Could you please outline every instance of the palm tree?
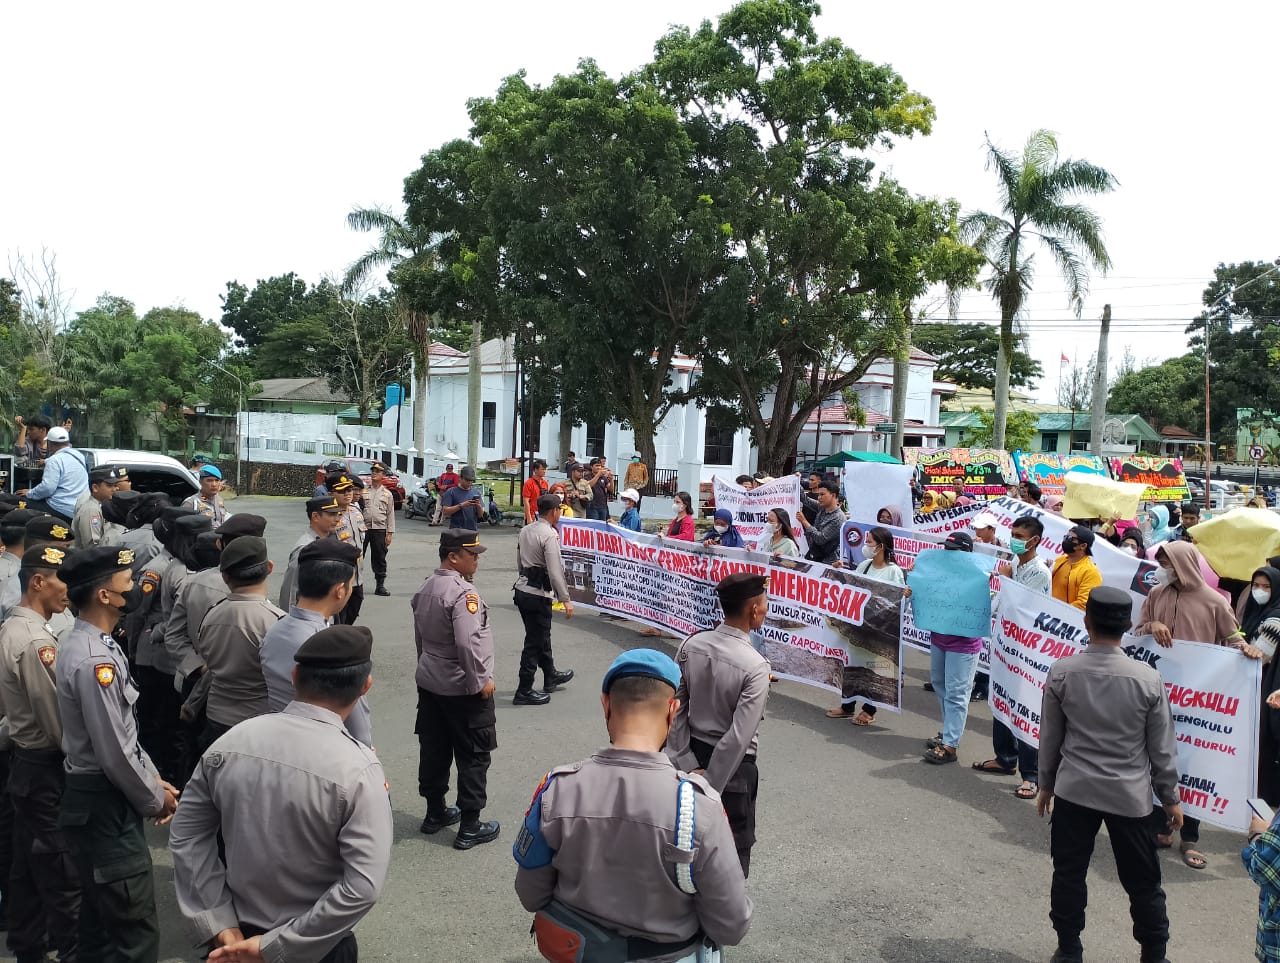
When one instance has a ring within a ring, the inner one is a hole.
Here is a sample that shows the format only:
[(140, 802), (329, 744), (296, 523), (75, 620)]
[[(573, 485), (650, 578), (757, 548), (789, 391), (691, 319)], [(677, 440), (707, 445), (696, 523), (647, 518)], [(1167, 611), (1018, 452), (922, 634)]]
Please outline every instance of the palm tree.
[(1047, 249), (1066, 283), (1069, 303), (1079, 318), (1088, 289), (1090, 265), (1105, 274), (1112, 264), (1102, 239), (1101, 220), (1093, 210), (1073, 200), (1077, 196), (1111, 192), (1118, 182), (1107, 170), (1083, 160), (1059, 160), (1057, 137), (1048, 130), (1037, 130), (1030, 135), (1019, 158), (999, 148), (987, 136), (987, 170), (995, 169), (999, 184), (1001, 213), (972, 212), (961, 218), (961, 236), (985, 255), (992, 272), (984, 283), (1000, 307), (1001, 321), (994, 401), (993, 447), (1004, 449), (1009, 397), (1010, 360), (1015, 347), (1015, 323), (1033, 286), (1035, 247)]

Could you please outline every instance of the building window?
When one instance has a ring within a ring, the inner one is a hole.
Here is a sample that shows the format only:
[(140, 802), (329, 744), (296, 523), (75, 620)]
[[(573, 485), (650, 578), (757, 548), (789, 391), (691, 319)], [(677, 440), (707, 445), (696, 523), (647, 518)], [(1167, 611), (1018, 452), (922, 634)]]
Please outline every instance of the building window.
[(704, 440), (704, 463), (710, 465), (733, 465), (734, 442), (737, 431), (736, 427), (726, 424), (727, 420), (724, 416), (717, 416), (713, 410), (707, 410)]
[(1053, 453), (1057, 452), (1059, 443), (1058, 439), (1059, 437), (1057, 432), (1044, 432), (1041, 436), (1042, 443), (1041, 447), (1041, 451), (1047, 453)]
[(496, 402), (482, 402), (482, 422), (481, 429), (482, 433), (481, 446), (490, 449), (495, 448), (496, 422)]
[(595, 457), (604, 457), (605, 424), (603, 421), (596, 423), (586, 423), (586, 436), (585, 453), (588, 458)]

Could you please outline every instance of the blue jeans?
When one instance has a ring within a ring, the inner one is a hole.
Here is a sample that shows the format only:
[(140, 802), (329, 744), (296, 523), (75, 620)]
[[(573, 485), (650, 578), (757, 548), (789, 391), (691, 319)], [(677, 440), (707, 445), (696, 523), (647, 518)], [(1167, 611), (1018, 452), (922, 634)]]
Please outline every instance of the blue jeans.
[(973, 681), (980, 653), (960, 653), (943, 650), (935, 646), (931, 650), (931, 680), (942, 711), (942, 741), (946, 745), (954, 748), (958, 746), (965, 727)]

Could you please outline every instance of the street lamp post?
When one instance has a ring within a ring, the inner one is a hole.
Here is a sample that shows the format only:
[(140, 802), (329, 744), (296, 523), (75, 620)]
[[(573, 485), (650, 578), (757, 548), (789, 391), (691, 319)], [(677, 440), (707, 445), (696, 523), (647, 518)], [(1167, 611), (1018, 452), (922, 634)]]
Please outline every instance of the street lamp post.
[[(209, 363), (219, 370), (231, 377), (238, 383), (237, 438), (236, 453), (237, 457), (236, 472), (236, 486), (237, 494), (243, 494), (241, 486), (241, 464), (244, 459), (244, 452), (247, 448), (248, 414), (244, 404), (244, 383), (238, 376), (217, 362), (210, 359)], [(242, 445), (239, 423), (239, 415), (242, 411), (246, 414), (245, 434), (246, 438), (246, 443)]]

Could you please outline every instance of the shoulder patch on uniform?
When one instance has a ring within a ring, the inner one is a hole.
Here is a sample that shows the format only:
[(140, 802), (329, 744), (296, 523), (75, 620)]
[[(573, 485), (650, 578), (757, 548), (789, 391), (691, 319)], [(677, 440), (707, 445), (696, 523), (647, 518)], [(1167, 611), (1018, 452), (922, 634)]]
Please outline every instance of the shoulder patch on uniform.
[(141, 591), (145, 594), (149, 594), (157, 588), (161, 581), (161, 577), (159, 573), (147, 569), (143, 574), (141, 580)]
[(38, 647), (37, 654), (42, 664), (47, 667), (53, 666), (56, 659), (56, 647), (49, 645)]
[(466, 593), (465, 598), (466, 608), (472, 615), (478, 612), (480, 601), (478, 594), (474, 593)]
[(94, 669), (95, 677), (100, 685), (104, 687), (110, 686), (115, 680), (116, 667), (114, 663), (102, 663), (95, 665)]

